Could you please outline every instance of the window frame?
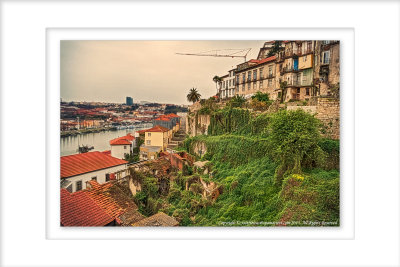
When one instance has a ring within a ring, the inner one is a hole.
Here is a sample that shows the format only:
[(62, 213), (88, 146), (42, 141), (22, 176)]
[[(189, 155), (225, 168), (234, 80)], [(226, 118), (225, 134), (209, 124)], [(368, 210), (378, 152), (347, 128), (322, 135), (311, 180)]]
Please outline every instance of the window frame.
[[(326, 50), (328, 51), (323, 51), (322, 62), (322, 64), (330, 64), (330, 50)], [(327, 57), (327, 61), (326, 59)]]
[[(75, 182), (75, 192), (81, 191), (83, 188), (83, 184), (82, 180), (79, 180)], [(78, 185), (79, 183), (79, 187)]]

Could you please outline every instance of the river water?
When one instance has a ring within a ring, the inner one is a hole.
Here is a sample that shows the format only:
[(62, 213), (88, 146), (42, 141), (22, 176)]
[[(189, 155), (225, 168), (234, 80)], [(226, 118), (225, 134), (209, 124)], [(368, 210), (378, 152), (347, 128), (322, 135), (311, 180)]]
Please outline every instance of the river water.
[(132, 129), (126, 129), (114, 131), (107, 131), (96, 133), (90, 133), (82, 134), (74, 136), (62, 137), (60, 139), (60, 146), (61, 156), (64, 156), (78, 153), (78, 149), (79, 145), (83, 145), (94, 146), (94, 149), (90, 151), (99, 151), (110, 150), (111, 148), (109, 144), (109, 141), (115, 138), (119, 137), (124, 136), (128, 133), (132, 133), (134, 136), (134, 132), (138, 130), (147, 129), (152, 127), (152, 124), (141, 124), (136, 126)]

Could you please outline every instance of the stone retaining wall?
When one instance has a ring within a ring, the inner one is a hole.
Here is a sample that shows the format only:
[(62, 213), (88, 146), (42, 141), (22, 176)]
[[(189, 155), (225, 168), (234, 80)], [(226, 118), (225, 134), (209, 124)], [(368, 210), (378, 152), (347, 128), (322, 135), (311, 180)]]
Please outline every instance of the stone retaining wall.
[(316, 118), (318, 118), (325, 125), (323, 135), (328, 138), (335, 139), (340, 139), (340, 102), (338, 98), (318, 97), (316, 103), (316, 105), (312, 106), (294, 106), (296, 105), (287, 106), (287, 110), (292, 110), (301, 109), (312, 114), (316, 114)]
[(323, 134), (327, 137), (334, 139), (340, 139), (340, 103), (339, 99), (335, 98), (331, 98), (319, 97), (318, 100), (317, 109), (317, 113), (316, 117), (323, 122), (326, 128), (325, 129), (326, 132)]

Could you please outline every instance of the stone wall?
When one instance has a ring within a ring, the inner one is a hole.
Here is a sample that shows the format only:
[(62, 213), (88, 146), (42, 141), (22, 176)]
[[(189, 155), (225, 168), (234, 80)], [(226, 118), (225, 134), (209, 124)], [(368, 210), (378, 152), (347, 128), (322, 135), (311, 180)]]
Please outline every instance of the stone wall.
[(287, 110), (293, 110), (300, 109), (304, 110), (304, 111), (309, 113), (314, 114), (317, 112), (317, 106), (287, 106)]
[(193, 148), (193, 154), (197, 156), (202, 157), (207, 151), (207, 147), (205, 143), (203, 142), (195, 142), (197, 143), (193, 144), (192, 150)]
[(293, 101), (290, 106), (288, 102), (286, 109), (291, 110), (301, 109), (311, 114), (315, 114), (316, 118), (318, 118), (325, 125), (323, 135), (328, 138), (336, 139), (340, 139), (340, 100), (336, 98), (324, 97), (317, 97), (313, 103), (316, 105), (300, 106), (296, 106)]
[(329, 138), (336, 139), (340, 139), (340, 100), (336, 98), (320, 97), (318, 99), (316, 119), (317, 117), (326, 126), (324, 135)]
[(210, 124), (210, 115), (198, 115), (196, 116), (193, 112), (191, 115), (187, 117), (187, 133), (191, 136), (201, 135), (203, 134), (207, 135), (208, 127)]

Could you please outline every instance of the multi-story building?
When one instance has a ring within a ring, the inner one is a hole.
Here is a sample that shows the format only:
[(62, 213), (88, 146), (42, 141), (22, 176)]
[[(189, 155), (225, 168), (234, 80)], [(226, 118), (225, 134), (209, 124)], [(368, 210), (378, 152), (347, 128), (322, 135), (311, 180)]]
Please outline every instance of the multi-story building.
[(132, 97), (126, 97), (126, 105), (132, 106), (133, 105), (133, 101)]
[[(304, 100), (309, 98), (312, 96), (313, 78), (313, 62), (314, 46), (312, 41), (285, 41), (285, 49), (283, 55), (283, 63), (280, 72), (280, 82), (285, 82), (285, 89), (283, 92), (284, 96), (283, 97), (285, 102), (291, 100)], [(282, 61), (282, 54), (281, 59)]]
[(140, 149), (140, 158), (145, 160), (152, 159), (156, 159), (158, 154), (158, 153), (166, 151), (168, 143), (170, 130), (167, 128), (157, 125), (150, 129), (139, 131), (144, 133), (144, 142)]
[[(285, 102), (289, 101), (306, 100), (312, 97), (322, 95), (332, 95), (335, 88), (338, 88), (340, 79), (339, 70), (340, 60), (339, 41), (324, 41), (294, 40), (292, 41), (281, 41), (281, 50), (274, 48), (275, 41), (267, 41), (260, 50), (257, 59), (252, 59), (246, 62), (239, 64), (236, 69), (229, 71), (235, 74), (235, 84), (234, 94), (249, 98), (258, 91), (264, 92), (269, 94), (270, 99), (281, 99)], [(226, 79), (229, 79), (230, 75), (224, 75), (223, 79), (221, 92), (227, 88)], [(268, 57), (272, 48), (277, 50), (274, 56)], [(229, 94), (225, 93), (222, 98), (229, 97)]]
[(270, 52), (274, 45), (275, 41), (266, 41), (263, 46), (263, 47), (260, 48), (259, 53), (257, 57), (257, 60), (261, 60), (268, 57), (269, 52)]
[(255, 60), (253, 59), (247, 62), (238, 65), (236, 72), (236, 90), (235, 94), (248, 98), (255, 94), (258, 90), (259, 91), (267, 93), (274, 99), (275, 79), (275, 64), (276, 56), (272, 56), (261, 60)]
[(314, 41), (315, 49), (314, 60), (315, 58), (314, 71), (314, 80), (316, 92), (317, 94), (322, 96), (333, 95), (339, 92), (333, 92), (333, 88), (338, 88), (340, 80), (340, 42), (333, 40), (327, 40), (323, 41)]
[(235, 69), (233, 69), (228, 71), (228, 74), (225, 75), (221, 77), (221, 84), (220, 91), (220, 95), (222, 99), (226, 99), (234, 96), (235, 94)]

